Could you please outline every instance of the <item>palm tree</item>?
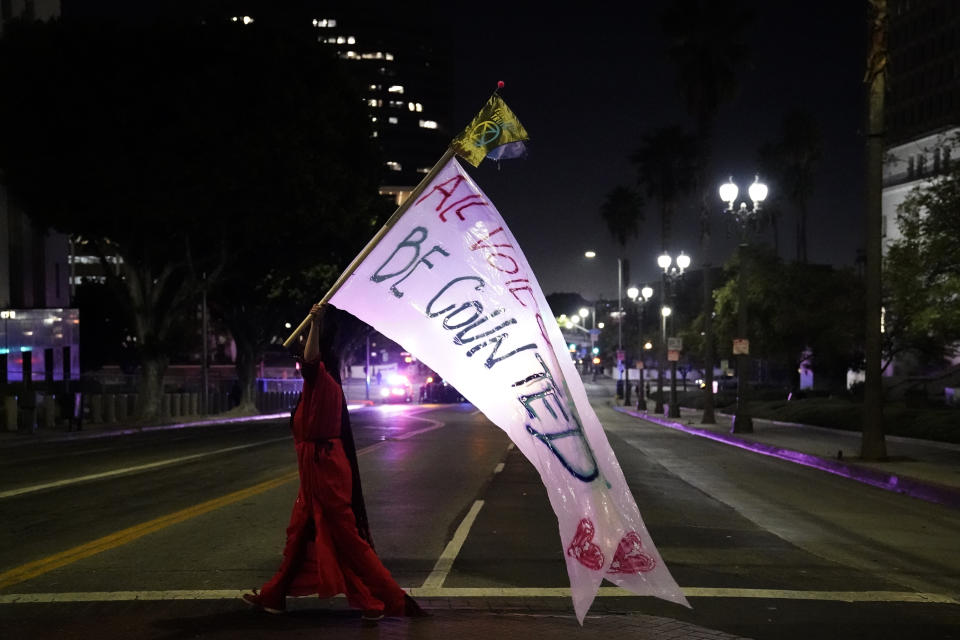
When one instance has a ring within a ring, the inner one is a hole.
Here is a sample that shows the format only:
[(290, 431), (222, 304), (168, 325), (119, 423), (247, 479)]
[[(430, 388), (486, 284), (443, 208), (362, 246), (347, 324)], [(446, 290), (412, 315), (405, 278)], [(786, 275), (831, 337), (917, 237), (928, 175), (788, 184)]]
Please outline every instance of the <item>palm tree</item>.
[(697, 140), (678, 126), (670, 126), (659, 129), (653, 133), (643, 137), (641, 146), (629, 157), (638, 169), (638, 183), (644, 186), (647, 196), (657, 201), (660, 205), (661, 217), (661, 248), (665, 251), (670, 248), (671, 232), (671, 224), (678, 200), (690, 192), (694, 185), (697, 168)]
[(712, 0), (675, 0), (661, 15), (661, 24), (668, 41), (667, 52), (676, 67), (679, 88), (696, 123), (699, 157), (694, 189), (701, 197), (701, 242), (700, 253), (703, 257), (704, 307), (704, 361), (705, 379), (703, 423), (715, 423), (712, 388), (715, 353), (712, 324), (713, 302), (710, 266), (710, 233), (709, 214), (713, 207), (713, 186), (706, 183), (705, 174), (714, 119), (721, 104), (729, 100), (735, 94), (738, 69), (742, 69), (748, 56), (747, 40), (744, 33), (751, 19), (751, 13), (735, 0), (716, 2)]
[(882, 421), (881, 338), (881, 262), (882, 258), (881, 239), (881, 203), (885, 84), (887, 63), (886, 40), (887, 18), (887, 0), (870, 0), (871, 8), (869, 19), (870, 42), (867, 54), (865, 81), (868, 93), (867, 132), (867, 202), (866, 227), (866, 304), (864, 414), (861, 448), (861, 458), (868, 460), (886, 459), (886, 449)]
[(600, 214), (612, 236), (620, 246), (622, 254), (629, 239), (638, 236), (640, 222), (644, 219), (643, 198), (639, 193), (627, 187), (617, 185), (607, 196), (600, 210)]
[[(798, 109), (788, 114), (782, 122), (780, 140), (761, 147), (759, 154), (761, 163), (771, 174), (778, 186), (777, 192), (797, 206), (798, 216), (796, 230), (796, 261), (803, 263), (808, 262), (807, 249), (807, 227), (808, 201), (813, 192), (815, 178), (822, 152), (821, 134), (819, 125), (810, 112), (804, 109)], [(776, 234), (776, 218), (771, 219)]]

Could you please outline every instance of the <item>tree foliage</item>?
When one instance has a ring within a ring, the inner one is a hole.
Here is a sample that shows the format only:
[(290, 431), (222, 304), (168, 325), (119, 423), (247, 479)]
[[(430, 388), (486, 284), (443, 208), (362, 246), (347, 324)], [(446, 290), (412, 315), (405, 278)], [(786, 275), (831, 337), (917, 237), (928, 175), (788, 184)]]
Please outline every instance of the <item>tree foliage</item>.
[(678, 126), (669, 126), (657, 130), (643, 138), (640, 147), (629, 157), (638, 170), (638, 183), (643, 186), (648, 197), (654, 200), (659, 204), (661, 212), (661, 242), (663, 250), (669, 250), (671, 239), (671, 225), (678, 201), (692, 190), (697, 172), (697, 139)]
[[(910, 354), (917, 362), (921, 370), (934, 369), (943, 365), (945, 359), (956, 355), (960, 336), (960, 246), (957, 242), (957, 231), (960, 227), (960, 166), (954, 164), (948, 171), (912, 191), (899, 208), (897, 220), (902, 236), (890, 245), (885, 266), (886, 312), (885, 348), (888, 360), (896, 356)], [(960, 135), (953, 139), (953, 145), (960, 143)]]
[(807, 227), (808, 203), (814, 189), (815, 179), (822, 153), (822, 137), (819, 125), (810, 112), (804, 109), (797, 109), (787, 114), (782, 122), (780, 136), (777, 141), (763, 145), (759, 151), (759, 163), (770, 175), (776, 202), (768, 211), (774, 234), (775, 247), (779, 247), (778, 228), (778, 214), (785, 201), (793, 204), (797, 211), (796, 234), (796, 261), (807, 262)]
[[(789, 387), (798, 388), (798, 367), (805, 354), (810, 354), (808, 363), (814, 372), (818, 386), (834, 386), (842, 389), (847, 368), (859, 368), (862, 364), (863, 327), (861, 322), (863, 298), (862, 285), (851, 271), (835, 269), (824, 265), (805, 265), (801, 263), (784, 263), (766, 247), (752, 244), (745, 252), (748, 257), (747, 274), (748, 333), (751, 357), (765, 359), (773, 363), (772, 369), (789, 378)], [(716, 323), (720, 356), (732, 358), (732, 341), (735, 336), (739, 311), (737, 289), (740, 266), (739, 252), (727, 265), (727, 281), (716, 292)]]
[(618, 186), (608, 193), (600, 209), (601, 216), (613, 238), (624, 249), (629, 239), (637, 237), (639, 233), (639, 224), (644, 219), (643, 198), (639, 193), (627, 187)]

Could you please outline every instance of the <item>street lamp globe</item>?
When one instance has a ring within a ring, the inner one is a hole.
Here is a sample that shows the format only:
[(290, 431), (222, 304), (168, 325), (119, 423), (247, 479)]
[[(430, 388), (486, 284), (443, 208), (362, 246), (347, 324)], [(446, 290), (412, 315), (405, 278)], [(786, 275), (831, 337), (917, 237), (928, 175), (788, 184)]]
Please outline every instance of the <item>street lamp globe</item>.
[(649, 300), (653, 295), (653, 291), (652, 287), (648, 286), (644, 286), (641, 290), (641, 294), (644, 300)]
[(732, 211), (739, 191), (737, 186), (733, 181), (731, 177), (728, 181), (720, 186), (719, 191), (720, 199), (724, 202), (728, 203), (728, 208)]
[(581, 317), (580, 316), (576, 314), (572, 316), (571, 315), (570, 320), (574, 325), (578, 324), (581, 319)]
[(597, 324), (597, 328), (599, 329), (603, 329), (605, 327), (605, 323), (603, 322), (598, 322)]
[(686, 268), (688, 268), (691, 262), (691, 258), (683, 252), (681, 251), (680, 255), (676, 259), (677, 265), (682, 273)]
[(665, 252), (658, 257), (657, 262), (658, 266), (665, 271), (670, 267), (672, 260), (671, 256)]
[(578, 314), (581, 318), (585, 319), (589, 314), (589, 310), (585, 307), (579, 309)]
[(584, 256), (587, 258), (593, 258), (597, 256), (596, 252), (591, 250), (587, 250), (586, 252), (585, 250)]
[(631, 301), (635, 301), (639, 294), (640, 294), (640, 290), (634, 286), (630, 286), (626, 292), (628, 297)]
[(668, 317), (672, 314), (672, 310), (669, 306), (665, 306), (661, 308), (661, 313), (664, 318)]
[(763, 183), (759, 181), (759, 176), (755, 176), (755, 181), (750, 186), (748, 190), (748, 194), (754, 204), (754, 208), (758, 208), (760, 203), (766, 199), (768, 192), (767, 186)]

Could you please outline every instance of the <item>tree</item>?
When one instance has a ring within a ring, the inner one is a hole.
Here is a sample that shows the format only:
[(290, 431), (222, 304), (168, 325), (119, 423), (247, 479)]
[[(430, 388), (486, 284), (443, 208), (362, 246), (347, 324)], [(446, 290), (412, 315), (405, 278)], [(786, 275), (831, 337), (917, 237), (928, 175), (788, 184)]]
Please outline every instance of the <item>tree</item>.
[(181, 322), (192, 314), (201, 286), (207, 286), (240, 345), (245, 341), (242, 328), (229, 321), (233, 310), (262, 327), (268, 321), (251, 313), (246, 303), (261, 305), (285, 296), (277, 274), (310, 263), (336, 265), (357, 248), (352, 236), (358, 228), (369, 228), (378, 167), (361, 103), (337, 62), (316, 46), (310, 32), (285, 32), (223, 20), (189, 25), (158, 23), (122, 26), (116, 24), (59, 22), (11, 25), (0, 45), (0, 83), (19, 100), (1, 101), (0, 119), (19, 125), (6, 129), (0, 159), (8, 189), (32, 217), (49, 226), (89, 238), (106, 268), (108, 257), (120, 256), (120, 269), (104, 269), (134, 332), (141, 369), (138, 415), (148, 419), (158, 414), (164, 372)]
[[(851, 270), (840, 270), (824, 265), (786, 264), (768, 248), (760, 245), (751, 245), (747, 247), (751, 276), (748, 282), (747, 297), (751, 353), (776, 364), (772, 369), (786, 378), (781, 381), (795, 391), (799, 389), (799, 367), (804, 354), (809, 354), (808, 364), (814, 372), (819, 386), (842, 390), (845, 385), (845, 373), (850, 368), (856, 368), (862, 361), (862, 324), (858, 320), (863, 303), (862, 285)], [(738, 282), (741, 256), (739, 252), (727, 264), (728, 278), (716, 294), (717, 335), (721, 338), (721, 354), (732, 355), (732, 339), (736, 333), (738, 313)]]
[[(914, 189), (900, 206), (897, 218), (902, 237), (890, 245), (884, 272), (887, 297), (886, 310), (887, 364), (895, 357), (912, 356), (922, 370), (935, 370), (943, 366), (946, 359), (956, 356), (960, 339), (960, 257), (960, 249), (956, 241), (956, 231), (960, 226), (960, 166), (954, 164), (949, 171)], [(960, 144), (960, 135), (955, 135), (949, 144)]]
[(685, 132), (678, 126), (663, 127), (643, 138), (640, 147), (629, 157), (636, 166), (638, 173), (638, 183), (644, 187), (648, 197), (656, 201), (660, 205), (661, 219), (661, 248), (665, 251), (670, 249), (672, 219), (679, 199), (691, 191), (697, 171), (697, 143), (695, 138)]
[(707, 184), (705, 171), (707, 167), (714, 120), (721, 105), (736, 95), (738, 74), (748, 59), (748, 47), (745, 33), (752, 19), (752, 13), (736, 0), (720, 3), (709, 0), (675, 0), (661, 15), (661, 24), (667, 40), (667, 52), (676, 67), (678, 87), (685, 100), (688, 111), (695, 118), (699, 158), (694, 192), (700, 195), (701, 255), (703, 259), (704, 278), (703, 283), (703, 352), (705, 372), (704, 407), (702, 422), (710, 424), (715, 423), (712, 388), (715, 351), (711, 314), (706, 311), (713, 308), (713, 293), (710, 275), (710, 217), (713, 187)]
[(866, 129), (867, 136), (865, 242), (866, 265), (865, 344), (864, 420), (861, 447), (861, 457), (866, 460), (886, 459), (886, 448), (883, 430), (881, 340), (881, 264), (882, 260), (881, 237), (882, 209), (881, 205), (884, 115), (887, 62), (886, 38), (887, 22), (887, 0), (871, 0), (868, 15), (868, 32), (870, 41), (867, 53), (865, 81), (867, 92)]
[(637, 237), (639, 233), (639, 224), (644, 219), (643, 200), (638, 193), (627, 187), (617, 186), (606, 196), (605, 200), (601, 206), (600, 213), (610, 233), (621, 248), (621, 252), (623, 252), (629, 239)]
[[(810, 112), (803, 108), (788, 113), (783, 120), (779, 141), (763, 145), (759, 152), (759, 164), (771, 174), (778, 199), (790, 201), (797, 208), (796, 239), (796, 261), (807, 263), (807, 230), (808, 202), (814, 189), (815, 177), (822, 151), (820, 127)], [(777, 207), (767, 211), (773, 230), (775, 245), (778, 249)]]

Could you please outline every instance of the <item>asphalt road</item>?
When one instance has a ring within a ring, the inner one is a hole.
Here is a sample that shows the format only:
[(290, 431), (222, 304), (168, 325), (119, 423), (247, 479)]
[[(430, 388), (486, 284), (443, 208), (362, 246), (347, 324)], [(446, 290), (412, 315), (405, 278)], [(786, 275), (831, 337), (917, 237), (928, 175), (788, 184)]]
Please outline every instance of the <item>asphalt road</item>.
[[(289, 510), (296, 493), (295, 457), (285, 421), (150, 433), (1, 450), (0, 468), (0, 637), (88, 637), (94, 627), (99, 637), (197, 637), (204, 629), (164, 633), (171, 618), (214, 608), (222, 626), (236, 608), (230, 594), (261, 584), (278, 567)], [(593, 610), (665, 616), (752, 638), (960, 638), (960, 605), (948, 601), (960, 595), (960, 513), (633, 419), (605, 406), (605, 389), (591, 387), (598, 410), (649, 529), (673, 575), (691, 597), (693, 611), (649, 598), (620, 597), (604, 591)], [(377, 550), (400, 584), (427, 602), (478, 608), (570, 610), (569, 598), (556, 594), (568, 585), (555, 519), (537, 474), (503, 433), (467, 404), (431, 406), (375, 406), (352, 413), (368, 510)], [(300, 598), (290, 607), (307, 611), (338, 605)], [(165, 600), (165, 606), (146, 606), (134, 599)], [(126, 592), (114, 602), (100, 592)]]

